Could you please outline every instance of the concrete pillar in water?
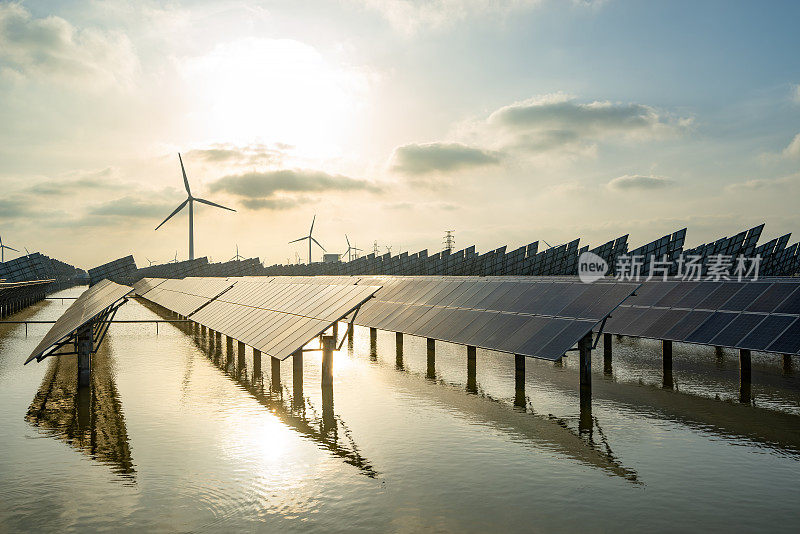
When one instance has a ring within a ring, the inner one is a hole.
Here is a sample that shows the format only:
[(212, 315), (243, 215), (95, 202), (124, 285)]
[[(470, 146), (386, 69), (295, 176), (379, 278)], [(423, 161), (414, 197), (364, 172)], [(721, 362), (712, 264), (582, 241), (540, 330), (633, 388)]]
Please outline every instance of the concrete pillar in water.
[(514, 405), (519, 408), (526, 408), (525, 387), (525, 356), (520, 354), (515, 354), (515, 394)]
[(396, 366), (399, 370), (403, 368), (403, 334), (400, 332), (396, 332)]
[(245, 349), (245, 345), (243, 342), (239, 341), (237, 345), (237, 371), (240, 375), (246, 368)]
[(78, 387), (89, 387), (91, 379), (91, 363), (93, 348), (93, 323), (89, 322), (78, 329), (76, 334), (75, 349), (78, 361)]
[(750, 403), (751, 397), (751, 351), (746, 349), (740, 349), (740, 401), (744, 403)]
[(370, 357), (373, 361), (377, 359), (377, 331), (374, 327), (369, 329), (370, 337)]
[(335, 347), (336, 338), (332, 336), (322, 336), (322, 385), (324, 386), (333, 384), (333, 354)]
[(580, 406), (579, 432), (591, 432), (592, 428), (591, 401), (591, 358), (592, 336), (590, 331), (578, 342), (579, 356), (579, 380), (580, 384), (579, 388)]
[(273, 389), (280, 390), (280, 365), (281, 361), (277, 358), (271, 356), (271, 381)]
[(668, 389), (673, 389), (672, 357), (672, 341), (666, 340), (662, 340), (662, 353), (663, 375), (662, 387)]
[(302, 349), (299, 349), (292, 354), (293, 363), (293, 403), (298, 408), (303, 402), (303, 354)]
[(476, 372), (476, 346), (467, 346), (467, 391), (473, 393), (477, 393)]
[(257, 349), (253, 349), (253, 374), (254, 380), (261, 377), (261, 351)]
[(226, 350), (229, 354), (233, 352), (233, 338), (226, 336)]
[(346, 331), (347, 343), (348, 348), (351, 352), (353, 348), (354, 338), (354, 331), (355, 325), (353, 324), (348, 324), (348, 327)]
[(435, 340), (428, 337), (427, 342), (427, 368), (426, 377), (431, 380), (435, 379)]
[(332, 326), (332, 336), (338, 340), (338, 321), (336, 322), (334, 322)]
[(792, 362), (791, 355), (789, 354), (783, 354), (782, 356), (783, 368), (783, 372), (787, 374), (791, 373), (792, 369)]
[(613, 374), (612, 359), (612, 342), (613, 338), (611, 333), (604, 333), (603, 338), (604, 360), (604, 374), (609, 375)]

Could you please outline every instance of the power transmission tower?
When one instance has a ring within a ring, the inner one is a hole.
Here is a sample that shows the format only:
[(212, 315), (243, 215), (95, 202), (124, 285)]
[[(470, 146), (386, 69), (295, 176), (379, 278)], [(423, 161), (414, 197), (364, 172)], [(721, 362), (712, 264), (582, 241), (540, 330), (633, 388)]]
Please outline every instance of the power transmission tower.
[(381, 254), (380, 253), (377, 241), (374, 241), (373, 252), (374, 256), (377, 257)]
[(443, 241), (445, 248), (448, 252), (452, 253), (454, 249), (455, 241), (454, 230), (448, 230), (444, 236)]

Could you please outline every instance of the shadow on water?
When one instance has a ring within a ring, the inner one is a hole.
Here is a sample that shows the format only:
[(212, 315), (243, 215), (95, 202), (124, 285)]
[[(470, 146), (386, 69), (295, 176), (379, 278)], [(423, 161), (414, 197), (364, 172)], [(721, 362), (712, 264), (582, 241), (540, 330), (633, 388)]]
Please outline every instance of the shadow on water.
[(323, 388), (321, 411), (316, 408), (309, 398), (302, 395), (302, 385), (294, 385), (299, 390), (299, 394), (295, 396), (293, 391), (279, 384), (274, 384), (269, 378), (265, 379), (260, 367), (254, 368), (249, 375), (245, 359), (239, 355), (235, 345), (231, 348), (225, 341), (219, 342), (207, 334), (202, 334), (191, 326), (181, 325), (177, 327), (191, 337), (198, 348), (208, 357), (210, 361), (280, 420), (283, 424), (316, 443), (324, 450), (341, 459), (346, 463), (359, 469), (361, 473), (371, 478), (376, 478), (379, 474), (368, 460), (361, 453), (348, 426), (333, 410), (333, 387)]
[(618, 476), (637, 484), (643, 484), (636, 471), (621, 464), (611, 449), (597, 420), (589, 414), (590, 424), (588, 431), (575, 433), (564, 420), (550, 415), (537, 414), (533, 409), (529, 400), (518, 395), (513, 408), (503, 401), (495, 399), (484, 392), (476, 381), (464, 394), (463, 385), (454, 385), (438, 378), (427, 368), (425, 376), (408, 371), (392, 373), (392, 385), (410, 394), (431, 400), (459, 414), (471, 422), (487, 426), (505, 433), (517, 440), (539, 450), (543, 448), (568, 457), (584, 465), (601, 470), (611, 476)]
[(103, 344), (93, 358), (91, 383), (89, 387), (77, 388), (77, 359), (75, 355), (54, 356), (49, 359), (49, 366), (25, 417), (26, 421), (44, 434), (63, 441), (82, 453), (97, 461), (110, 466), (112, 471), (131, 483), (135, 483), (135, 471), (122, 407), (115, 383), (111, 358), (107, 344)]

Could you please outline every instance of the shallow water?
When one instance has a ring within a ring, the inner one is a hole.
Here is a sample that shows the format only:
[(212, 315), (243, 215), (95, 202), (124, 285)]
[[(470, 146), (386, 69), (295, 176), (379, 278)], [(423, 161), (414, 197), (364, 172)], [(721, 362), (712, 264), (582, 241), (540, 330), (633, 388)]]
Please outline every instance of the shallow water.
[[(210, 349), (208, 338), (183, 327), (148, 324), (114, 324), (96, 360), (92, 389), (77, 396), (70, 390), (68, 361), (52, 371), (50, 362), (21, 364), (49, 326), (31, 324), (0, 327), (0, 530), (114, 530), (193, 531), (255, 529), (311, 532), (438, 531), (604, 531), (747, 530), (796, 531), (800, 512), (800, 374), (783, 368), (779, 357), (754, 353), (752, 403), (740, 403), (736, 353), (715, 354), (713, 348), (675, 345), (672, 388), (664, 388), (658, 342), (628, 339), (614, 340), (613, 373), (604, 375), (601, 349), (594, 354), (591, 428), (581, 428), (575, 355), (560, 364), (527, 360), (524, 407), (515, 406), (514, 359), (507, 355), (477, 350), (477, 394), (467, 390), (465, 347), (436, 343), (436, 377), (427, 377), (426, 340), (405, 336), (402, 364), (396, 357), (394, 333), (379, 332), (376, 355), (371, 355), (368, 330), (357, 328), (353, 345), (334, 354), (334, 390), (322, 398), (319, 352), (305, 353), (302, 396), (294, 390), (291, 358), (281, 364), (281, 387), (271, 385), (269, 357), (263, 357), (261, 375), (254, 373), (252, 351), (245, 351), (244, 367), (224, 346)], [(47, 300), (13, 317), (56, 319), (68, 304)], [(118, 318), (158, 318), (157, 309), (132, 300), (119, 311)]]

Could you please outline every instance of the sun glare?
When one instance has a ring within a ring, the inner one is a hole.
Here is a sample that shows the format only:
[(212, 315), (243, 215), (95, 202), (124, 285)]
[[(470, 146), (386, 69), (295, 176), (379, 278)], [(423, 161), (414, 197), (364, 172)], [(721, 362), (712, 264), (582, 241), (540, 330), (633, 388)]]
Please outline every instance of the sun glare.
[(365, 78), (359, 72), (331, 63), (313, 47), (294, 40), (244, 39), (217, 46), (208, 54), (192, 61), (187, 65), (187, 82), (197, 89), (199, 122), (207, 127), (206, 136), (211, 139), (225, 139), (230, 142), (277, 141), (294, 145), (311, 156), (329, 155), (337, 149), (343, 136), (352, 128), (352, 115), (366, 89)]

